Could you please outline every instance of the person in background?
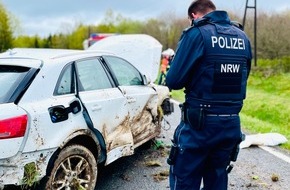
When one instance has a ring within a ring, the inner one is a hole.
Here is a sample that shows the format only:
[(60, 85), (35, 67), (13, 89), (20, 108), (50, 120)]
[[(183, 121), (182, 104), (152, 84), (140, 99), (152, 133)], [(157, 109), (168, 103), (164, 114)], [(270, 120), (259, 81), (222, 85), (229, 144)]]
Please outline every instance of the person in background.
[(228, 16), (227, 12), (217, 10), (213, 2), (209, 0), (195, 0), (189, 5), (188, 12), (188, 16), (191, 26), (183, 31), (176, 51), (166, 78), (166, 83), (169, 88), (174, 90), (185, 89), (185, 102), (180, 105), (182, 111), (182, 115), (180, 123), (175, 130), (172, 141), (173, 142), (170, 153), (167, 161), (170, 166), (170, 177), (169, 181), (171, 190), (199, 190), (202, 185), (205, 190), (226, 190), (228, 182), (228, 174), (230, 170), (230, 162), (236, 160), (238, 151), (238, 146), (242, 139), (243, 135), (241, 131), (239, 113), (242, 108), (246, 93), (247, 80), (250, 72), (252, 55), (250, 41), (240, 25), (233, 23)]
[(158, 82), (158, 85), (162, 85), (160, 84), (164, 85), (166, 76), (167, 69), (169, 65), (169, 56), (167, 55), (162, 55), (160, 70), (160, 74)]
[(174, 50), (170, 48), (167, 49), (162, 52), (162, 56), (160, 70), (160, 76), (158, 82), (159, 85), (166, 85), (166, 74), (170, 67), (171, 62), (175, 54)]

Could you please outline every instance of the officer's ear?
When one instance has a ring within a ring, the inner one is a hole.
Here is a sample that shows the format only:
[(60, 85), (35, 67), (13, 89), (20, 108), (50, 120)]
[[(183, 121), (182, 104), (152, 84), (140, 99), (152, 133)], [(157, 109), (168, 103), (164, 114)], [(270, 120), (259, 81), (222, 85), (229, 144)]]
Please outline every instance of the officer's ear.
[(190, 17), (191, 19), (191, 26), (194, 26), (196, 23), (196, 19), (197, 21), (200, 17), (198, 13), (191, 13)]
[(188, 17), (191, 27), (192, 26), (194, 25), (194, 14), (192, 12)]

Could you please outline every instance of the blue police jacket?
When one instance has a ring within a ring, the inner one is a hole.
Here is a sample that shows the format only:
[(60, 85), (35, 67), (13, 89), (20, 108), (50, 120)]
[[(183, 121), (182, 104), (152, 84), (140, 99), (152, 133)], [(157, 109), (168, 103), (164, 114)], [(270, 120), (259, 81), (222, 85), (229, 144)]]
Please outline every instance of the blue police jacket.
[[(209, 13), (202, 18), (194, 22), (193, 26), (184, 30), (177, 47), (175, 56), (172, 62), (166, 78), (166, 83), (169, 88), (177, 90), (185, 88), (186, 102), (190, 105), (202, 105), (236, 106), (236, 109), (228, 111), (231, 113), (238, 113), (241, 109), (243, 100), (246, 96), (246, 91), (247, 79), (250, 71), (252, 58), (250, 41), (242, 29), (233, 24), (225, 11), (214, 11)], [(227, 110), (216, 110), (216, 112), (224, 112)]]

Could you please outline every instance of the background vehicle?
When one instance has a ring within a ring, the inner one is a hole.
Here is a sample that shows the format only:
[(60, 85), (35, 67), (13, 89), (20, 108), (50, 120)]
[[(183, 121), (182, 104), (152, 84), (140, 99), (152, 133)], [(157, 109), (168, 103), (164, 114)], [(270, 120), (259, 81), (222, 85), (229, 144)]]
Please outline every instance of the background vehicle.
[(84, 40), (83, 43), (83, 48), (86, 50), (87, 49), (95, 43), (105, 38), (115, 35), (118, 35), (115, 33), (91, 33), (89, 38)]
[(169, 100), (169, 91), (167, 87), (155, 85), (146, 81), (146, 77), (134, 66), (126, 60), (112, 53), (89, 51), (40, 49), (16, 49), (0, 54), (0, 82), (1, 88), (0, 99), (0, 188), (10, 184), (26, 184), (30, 185), (34, 182), (41, 179), (42, 189), (64, 189), (68, 188), (77, 189), (94, 189), (100, 164), (108, 165), (120, 157), (134, 154), (134, 149), (160, 134), (162, 116), (172, 112)]

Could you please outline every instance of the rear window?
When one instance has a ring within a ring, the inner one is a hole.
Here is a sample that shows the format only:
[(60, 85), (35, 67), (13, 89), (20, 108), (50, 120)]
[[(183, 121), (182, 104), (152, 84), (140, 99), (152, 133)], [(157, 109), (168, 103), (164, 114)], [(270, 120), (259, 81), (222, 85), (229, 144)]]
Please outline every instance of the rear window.
[(26, 67), (12, 66), (5, 66), (1, 65), (0, 68), (0, 88), (1, 86), (0, 95), (0, 103), (6, 103), (11, 101), (11, 98), (15, 92), (21, 90), (19, 86), (19, 85), (25, 77), (29, 71), (31, 69)]

